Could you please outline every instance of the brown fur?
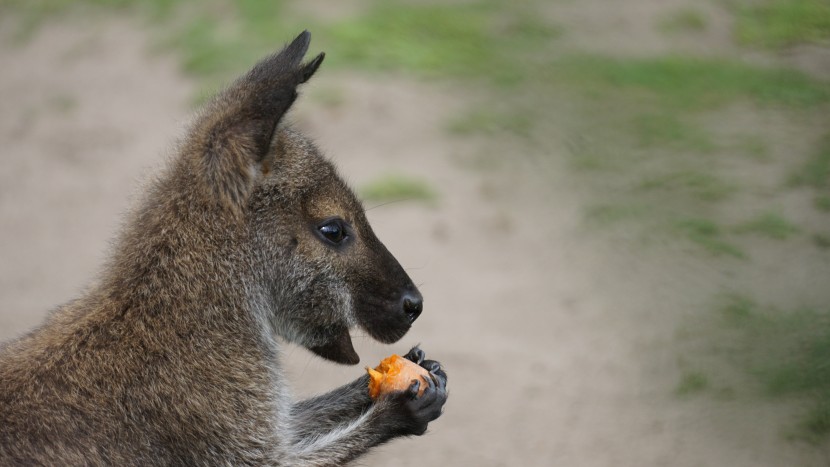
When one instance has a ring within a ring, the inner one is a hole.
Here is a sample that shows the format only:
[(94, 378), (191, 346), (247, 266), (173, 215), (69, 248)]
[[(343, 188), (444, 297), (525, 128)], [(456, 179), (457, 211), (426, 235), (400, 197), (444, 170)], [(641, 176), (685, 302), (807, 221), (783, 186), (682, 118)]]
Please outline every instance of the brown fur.
[[(196, 120), (166, 172), (149, 189), (146, 198), (131, 215), (97, 284), (76, 300), (57, 308), (41, 327), (0, 347), (0, 464), (121, 465), (144, 464), (339, 465), (396, 436), (424, 433), (427, 423), (439, 415), (446, 397), (446, 376), (437, 363), (423, 360), (423, 353), (414, 348), (409, 356), (434, 372), (427, 395), (416, 399), (410, 390), (375, 402), (367, 398), (364, 378), (322, 396), (297, 403), (290, 401), (279, 366), (281, 340), (296, 343), (339, 363), (357, 363), (347, 330), (358, 325), (378, 340), (389, 343), (401, 339), (420, 310), (420, 295), (400, 266), (372, 233), (359, 201), (309, 140), (278, 122), (296, 97), (296, 86), (306, 81), (322, 62), (322, 54), (305, 65), (299, 64), (309, 43), (305, 32), (281, 52), (263, 61), (212, 102)], [(336, 245), (321, 236), (320, 225), (330, 218), (341, 219), (349, 232), (348, 240)]]

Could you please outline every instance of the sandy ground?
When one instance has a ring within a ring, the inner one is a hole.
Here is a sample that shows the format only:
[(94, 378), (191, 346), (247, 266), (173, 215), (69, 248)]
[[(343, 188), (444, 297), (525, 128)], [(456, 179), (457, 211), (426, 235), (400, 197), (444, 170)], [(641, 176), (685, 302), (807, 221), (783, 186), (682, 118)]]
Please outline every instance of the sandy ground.
[[(441, 193), (437, 207), (398, 202), (369, 210), (377, 234), (410, 272), (426, 297), (426, 311), (408, 336), (391, 347), (356, 339), (364, 365), (417, 343), (448, 367), (451, 395), (445, 413), (423, 438), (396, 441), (361, 460), (360, 465), (597, 466), (827, 466), (828, 458), (815, 449), (784, 440), (779, 423), (788, 411), (763, 401), (731, 402), (678, 398), (671, 393), (679, 377), (672, 338), (684, 310), (693, 309), (702, 295), (688, 290), (716, 290), (720, 272), (692, 258), (680, 260), (587, 234), (580, 220), (581, 199), (554, 162), (541, 166), (500, 148), (449, 138), (440, 127), (461, 103), (454, 89), (416, 83), (401, 77), (369, 77), (328, 72), (324, 69), (309, 86), (342, 88), (345, 101), (336, 107), (313, 100), (313, 88), (298, 102), (293, 117), (335, 159), (345, 176), (356, 185), (393, 171), (424, 177)], [(50, 308), (75, 296), (95, 276), (124, 211), (148, 174), (157, 170), (188, 117), (187, 103), (194, 85), (177, 73), (175, 57), (150, 55), (145, 33), (128, 21), (114, 20), (92, 25), (76, 21), (50, 23), (26, 45), (12, 45), (6, 36), (0, 44), (0, 142), (4, 151), (0, 171), (0, 339), (15, 336), (39, 322)], [(361, 370), (330, 365), (297, 348), (289, 348), (288, 364), (298, 397), (325, 390), (356, 377)], [(473, 169), (484, 153), (490, 155), (488, 168)]]

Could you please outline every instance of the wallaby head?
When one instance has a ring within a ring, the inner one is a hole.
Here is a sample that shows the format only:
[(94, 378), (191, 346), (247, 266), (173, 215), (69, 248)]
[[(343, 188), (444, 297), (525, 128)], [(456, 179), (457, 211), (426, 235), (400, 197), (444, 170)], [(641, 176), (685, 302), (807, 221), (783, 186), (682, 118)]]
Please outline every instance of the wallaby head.
[(307, 138), (280, 122), (297, 96), (296, 87), (310, 79), (323, 60), (323, 53), (306, 63), (301, 63), (310, 41), (306, 31), (283, 50), (261, 62), (208, 105), (190, 131), (183, 146), (183, 170), (194, 171), (191, 184), (182, 187), (207, 201), (213, 220), (208, 224), (220, 230), (238, 229), (245, 254), (233, 255), (230, 260), (242, 263), (232, 267), (245, 273), (247, 292), (259, 320), (270, 331), (327, 359), (347, 365), (359, 362), (348, 331), (357, 326), (382, 343), (395, 342), (405, 334), (422, 309), (422, 297), (401, 266), (372, 232), (359, 199), (338, 175), (334, 167)]

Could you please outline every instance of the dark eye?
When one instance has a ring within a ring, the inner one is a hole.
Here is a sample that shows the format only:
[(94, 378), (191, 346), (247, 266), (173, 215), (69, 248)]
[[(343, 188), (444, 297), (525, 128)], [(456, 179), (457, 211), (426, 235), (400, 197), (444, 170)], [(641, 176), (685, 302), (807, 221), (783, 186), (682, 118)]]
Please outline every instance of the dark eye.
[(348, 237), (347, 230), (342, 220), (338, 219), (332, 219), (325, 222), (317, 227), (320, 233), (326, 240), (335, 245), (341, 245)]

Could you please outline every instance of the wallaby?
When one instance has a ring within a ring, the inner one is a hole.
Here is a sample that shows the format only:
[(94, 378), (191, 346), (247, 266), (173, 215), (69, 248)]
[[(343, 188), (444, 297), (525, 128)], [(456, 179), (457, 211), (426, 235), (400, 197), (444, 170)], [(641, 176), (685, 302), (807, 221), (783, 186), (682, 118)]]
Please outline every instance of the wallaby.
[(431, 372), (427, 382), (371, 399), (366, 375), (329, 393), (298, 402), (291, 400), (279, 361), (283, 341), (295, 343), (330, 361), (353, 365), (359, 361), (348, 331), (358, 326), (383, 344), (401, 340), (422, 310), (422, 297), (403, 269), (373, 233), (360, 202), (312, 142), (280, 121), (297, 97), (296, 87), (310, 79), (323, 61), (324, 53), (302, 64), (311, 36), (305, 31), (280, 52), (265, 59), (221, 93), (197, 116), (174, 158), (130, 216), (97, 283), (77, 299), (57, 308), (39, 328), (0, 346), (0, 465), (341, 465), (395, 437), (424, 434), (429, 422), (439, 417), (447, 397), (447, 373), (416, 346), (406, 356)]

